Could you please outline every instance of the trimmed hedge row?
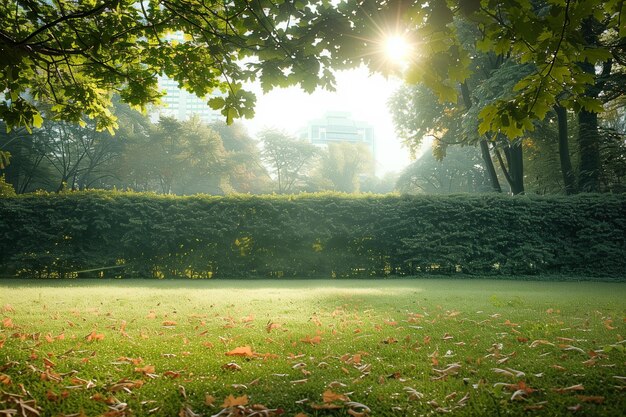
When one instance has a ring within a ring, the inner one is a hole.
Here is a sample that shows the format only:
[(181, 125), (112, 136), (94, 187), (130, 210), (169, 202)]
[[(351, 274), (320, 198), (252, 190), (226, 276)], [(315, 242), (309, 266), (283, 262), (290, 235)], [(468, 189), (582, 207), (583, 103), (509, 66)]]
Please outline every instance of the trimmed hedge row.
[(425, 273), (516, 274), (563, 273), (624, 278), (626, 269), (626, 196), (608, 195), (582, 195), (574, 197), (511, 197), (499, 195), (410, 196), (365, 196), (353, 197), (329, 194), (292, 196), (177, 197), (115, 192), (82, 192), (53, 195), (29, 195), (0, 199), (0, 275), (31, 277), (155, 277), (159, 278), (302, 277), (377, 277)]

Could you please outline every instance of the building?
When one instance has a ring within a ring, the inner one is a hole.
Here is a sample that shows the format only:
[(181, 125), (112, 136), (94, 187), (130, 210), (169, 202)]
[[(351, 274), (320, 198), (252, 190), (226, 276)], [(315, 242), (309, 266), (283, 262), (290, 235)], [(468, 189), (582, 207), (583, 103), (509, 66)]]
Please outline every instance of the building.
[(155, 109), (158, 115), (170, 116), (182, 121), (190, 119), (193, 115), (197, 115), (202, 121), (208, 124), (216, 122), (224, 119), (220, 112), (212, 109), (207, 104), (208, 98), (199, 98), (194, 94), (180, 88), (177, 82), (166, 77), (159, 77), (159, 86), (166, 94), (161, 100), (164, 105)]
[(306, 128), (301, 129), (298, 133), (298, 137), (311, 143), (317, 146), (327, 148), (329, 144), (334, 143), (346, 142), (351, 143), (363, 143), (368, 147), (373, 155), (375, 155), (375, 137), (374, 128), (366, 122), (359, 121), (352, 119), (350, 113), (334, 111), (328, 112), (320, 119), (313, 120), (309, 122)]

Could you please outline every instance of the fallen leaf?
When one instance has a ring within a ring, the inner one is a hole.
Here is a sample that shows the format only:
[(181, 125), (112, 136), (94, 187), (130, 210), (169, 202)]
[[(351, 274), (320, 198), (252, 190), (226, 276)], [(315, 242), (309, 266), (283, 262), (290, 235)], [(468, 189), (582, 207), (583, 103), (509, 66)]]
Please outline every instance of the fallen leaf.
[(326, 403), (331, 403), (337, 401), (343, 401), (341, 402), (349, 401), (349, 399), (346, 395), (336, 393), (331, 390), (326, 390), (322, 395), (323, 402)]
[(559, 393), (563, 393), (575, 391), (582, 391), (585, 389), (583, 385), (581, 384), (577, 384), (568, 387), (562, 388), (554, 388), (553, 391)]
[(10, 385), (12, 381), (10, 376), (5, 374), (0, 374), (0, 383), (6, 385)]
[(312, 345), (321, 343), (321, 336), (317, 335), (313, 337), (311, 337), (307, 335), (305, 338), (300, 340), (301, 342), (310, 344)]
[(222, 407), (227, 408), (229, 407), (244, 406), (248, 404), (248, 399), (247, 395), (239, 396), (241, 397), (234, 397), (232, 394), (227, 397), (226, 397), (222, 406)]
[(601, 404), (604, 403), (605, 397), (603, 396), (588, 396), (578, 395), (577, 397), (580, 401), (584, 402), (588, 402), (597, 404)]
[(230, 351), (225, 353), (225, 355), (230, 356), (238, 356), (251, 357), (255, 356), (255, 354), (252, 350), (250, 346), (242, 346), (234, 349)]
[(154, 374), (155, 372), (155, 366), (153, 365), (146, 365), (143, 367), (137, 367), (135, 368), (135, 372), (146, 374)]
[(232, 362), (230, 363), (229, 363), (222, 365), (222, 369), (234, 371), (239, 371), (243, 368), (237, 364), (233, 362)]

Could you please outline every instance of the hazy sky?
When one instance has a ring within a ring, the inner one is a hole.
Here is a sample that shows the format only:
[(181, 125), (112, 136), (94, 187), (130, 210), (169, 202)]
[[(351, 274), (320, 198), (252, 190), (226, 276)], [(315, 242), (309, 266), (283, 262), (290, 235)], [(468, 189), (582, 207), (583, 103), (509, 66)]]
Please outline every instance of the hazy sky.
[(319, 118), (329, 111), (345, 111), (351, 113), (354, 119), (367, 122), (374, 127), (376, 138), (376, 172), (378, 176), (390, 171), (400, 171), (410, 163), (408, 150), (402, 146), (394, 131), (391, 115), (386, 104), (389, 97), (401, 84), (400, 80), (392, 78), (387, 79), (380, 75), (369, 75), (367, 69), (361, 68), (354, 70), (344, 71), (337, 74), (336, 92), (330, 92), (320, 89), (309, 95), (297, 87), (285, 89), (276, 89), (265, 95), (258, 93), (255, 119), (244, 121), (252, 135), (265, 128), (278, 128), (293, 134), (299, 129), (306, 126), (309, 120)]

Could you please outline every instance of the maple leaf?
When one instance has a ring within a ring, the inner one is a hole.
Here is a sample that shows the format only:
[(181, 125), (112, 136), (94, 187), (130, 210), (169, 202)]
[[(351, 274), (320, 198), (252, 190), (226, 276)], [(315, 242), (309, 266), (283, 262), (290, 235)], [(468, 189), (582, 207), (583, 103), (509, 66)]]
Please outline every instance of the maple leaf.
[(247, 395), (245, 395), (238, 397), (234, 397), (232, 394), (227, 397), (226, 397), (222, 406), (224, 408), (240, 406), (244, 406), (248, 404), (248, 399)]
[(5, 328), (13, 328), (15, 327), (11, 318), (9, 317), (5, 317), (2, 322), (2, 326)]
[(242, 346), (234, 349), (230, 351), (225, 353), (225, 355), (230, 356), (235, 356), (254, 357), (255, 355), (250, 346)]

